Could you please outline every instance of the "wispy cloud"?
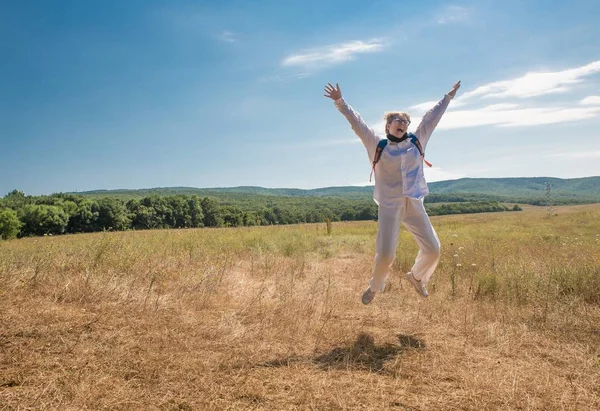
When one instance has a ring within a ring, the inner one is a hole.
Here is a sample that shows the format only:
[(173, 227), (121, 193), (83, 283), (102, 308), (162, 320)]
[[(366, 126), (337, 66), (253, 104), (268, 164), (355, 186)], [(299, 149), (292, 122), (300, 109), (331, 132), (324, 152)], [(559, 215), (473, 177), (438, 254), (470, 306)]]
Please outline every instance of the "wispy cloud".
[[(590, 76), (600, 73), (600, 60), (586, 65), (561, 71), (538, 73), (531, 72), (515, 79), (492, 82), (478, 87), (457, 97), (439, 124), (438, 129), (454, 129), (489, 125), (509, 127), (542, 125), (585, 120), (600, 116), (600, 96), (589, 96), (585, 98), (570, 96), (568, 92), (572, 91), (573, 85), (583, 83)], [(538, 97), (555, 93), (565, 93), (562, 103), (545, 102)], [(435, 105), (434, 100), (410, 107), (419, 115)], [(491, 98), (504, 99), (502, 103), (488, 104)], [(413, 123), (416, 127), (420, 120), (414, 119)]]
[(379, 39), (372, 39), (367, 41), (360, 40), (341, 43), (315, 48), (303, 50), (299, 52), (289, 55), (281, 61), (281, 66), (286, 67), (299, 67), (308, 70), (312, 70), (329, 66), (339, 64), (353, 60), (360, 54), (382, 52), (385, 47), (384, 43)]
[(528, 126), (543, 125), (577, 121), (588, 119), (596, 117), (600, 114), (600, 107), (544, 107), (524, 108), (502, 109), (490, 109), (490, 107), (485, 107), (478, 109), (468, 110), (448, 111), (438, 125), (438, 129), (454, 129), (487, 125), (508, 126)]
[(583, 105), (600, 105), (600, 96), (588, 96), (581, 100), (580, 104)]
[(258, 79), (258, 81), (262, 83), (277, 82), (289, 82), (294, 81), (308, 77), (310, 74), (309, 72), (301, 71), (302, 72), (294, 73), (278, 74), (269, 76), (265, 76)]
[(357, 138), (341, 138), (343, 139), (327, 140), (317, 141), (310, 143), (311, 146), (318, 147), (324, 147), (344, 145), (351, 145), (361, 143), (361, 140)]
[(465, 174), (446, 171), (438, 167), (425, 167), (424, 171), (427, 181), (430, 182), (452, 180), (463, 178), (468, 176)]
[(577, 152), (566, 152), (554, 153), (548, 154), (547, 157), (555, 158), (559, 158), (566, 159), (564, 158), (573, 159), (587, 160), (596, 159), (600, 159), (600, 151), (581, 151)]
[(430, 109), (430, 108), (434, 107), (437, 102), (438, 101), (429, 101), (422, 103), (418, 104), (408, 107), (412, 110), (419, 113), (423, 113)]
[(217, 38), (222, 41), (232, 43), (233, 43), (239, 40), (236, 34), (230, 31), (226, 30), (218, 34)]
[[(543, 107), (518, 108), (518, 105), (494, 105), (476, 109), (447, 111), (437, 127), (437, 130), (446, 130), (466, 128), (481, 126), (495, 126), (508, 127), (544, 125), (578, 121), (594, 118), (600, 115), (600, 106), (578, 107)], [(384, 133), (384, 121), (375, 124), (374, 130), (380, 134)], [(420, 122), (422, 118), (414, 118), (411, 127), (412, 132)]]
[(479, 87), (473, 91), (464, 94), (459, 100), (465, 100), (477, 97), (482, 98), (495, 98), (510, 97), (525, 98), (532, 97), (554, 93), (563, 93), (571, 90), (573, 85), (582, 82), (584, 77), (594, 74), (600, 73), (600, 61), (596, 61), (586, 65), (571, 69), (555, 72), (536, 72), (528, 73), (521, 77), (515, 79), (495, 82), (484, 85)]
[[(428, 110), (434, 107), (438, 102), (433, 100), (422, 103), (417, 104), (409, 107), (409, 109), (418, 114), (420, 113), (424, 113)], [(467, 101), (458, 97), (453, 100), (452, 104), (452, 108), (455, 108), (463, 106), (467, 104)], [(492, 108), (496, 106), (500, 107), (504, 104), (496, 104), (488, 106)]]
[(463, 22), (469, 20), (469, 11), (467, 8), (459, 6), (452, 5), (446, 7), (440, 14), (437, 19), (437, 24), (447, 24)]
[(374, 186), (374, 182), (370, 181), (372, 182), (367, 181), (363, 181), (361, 182), (348, 184), (351, 186), (358, 186), (362, 187), (369, 186)]

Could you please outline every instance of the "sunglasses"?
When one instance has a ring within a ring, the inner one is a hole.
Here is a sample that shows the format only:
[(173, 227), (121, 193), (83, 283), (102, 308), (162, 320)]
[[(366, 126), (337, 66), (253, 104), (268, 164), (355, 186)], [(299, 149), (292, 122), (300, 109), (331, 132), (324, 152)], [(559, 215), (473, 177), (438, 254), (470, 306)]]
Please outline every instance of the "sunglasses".
[(407, 125), (410, 125), (411, 122), (410, 121), (400, 117), (394, 117), (390, 120), (390, 124), (394, 122), (403, 123)]

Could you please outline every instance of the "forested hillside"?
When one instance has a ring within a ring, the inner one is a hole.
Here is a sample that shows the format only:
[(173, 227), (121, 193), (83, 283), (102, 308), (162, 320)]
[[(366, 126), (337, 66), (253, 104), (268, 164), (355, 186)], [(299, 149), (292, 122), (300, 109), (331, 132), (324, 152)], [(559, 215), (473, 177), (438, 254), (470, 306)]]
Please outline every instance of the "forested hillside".
[[(424, 200), (429, 203), (442, 202), (493, 201), (541, 205), (546, 203), (546, 183), (550, 183), (553, 204), (571, 204), (600, 202), (600, 177), (591, 177), (568, 179), (536, 177), (532, 178), (483, 178), (479, 179), (467, 178), (429, 183), (430, 195)], [(211, 196), (231, 201), (247, 199), (247, 195), (304, 197), (338, 197), (350, 199), (370, 199), (373, 192), (373, 186), (351, 186), (310, 189), (267, 188), (248, 186), (223, 188), (203, 188), (179, 187), (132, 190), (98, 190), (79, 193), (79, 194), (96, 198), (109, 196), (126, 199), (144, 197), (151, 195), (165, 196), (182, 194), (189, 195)]]
[[(78, 193), (60, 193), (44, 196), (30, 196), (16, 189), (0, 200), (0, 238), (6, 238), (41, 235), (115, 230), (208, 227), (227, 227), (324, 222), (333, 221), (373, 220), (377, 218), (377, 206), (372, 200), (373, 187), (331, 187), (308, 190), (288, 188), (273, 189), (249, 186), (241, 187), (199, 189), (187, 187), (158, 188), (134, 190), (100, 190)], [(600, 176), (574, 179), (540, 178), (527, 178), (463, 179), (429, 183), (431, 194), (424, 199), (429, 215), (457, 214), (485, 212), (520, 211), (518, 204), (547, 205), (548, 201), (546, 187), (550, 184), (550, 201), (554, 205), (600, 202)]]
[[(26, 236), (89, 232), (171, 228), (228, 227), (363, 220), (373, 220), (377, 218), (377, 207), (370, 197), (359, 199), (342, 197), (280, 196), (239, 193), (229, 193), (225, 196), (173, 195), (149, 195), (145, 197), (103, 196), (94, 197), (72, 194), (60, 193), (47, 196), (28, 196), (17, 189), (0, 199), (0, 238), (6, 239)], [(520, 210), (516, 205), (506, 206), (496, 202), (474, 201), (431, 206), (426, 204), (430, 215)]]

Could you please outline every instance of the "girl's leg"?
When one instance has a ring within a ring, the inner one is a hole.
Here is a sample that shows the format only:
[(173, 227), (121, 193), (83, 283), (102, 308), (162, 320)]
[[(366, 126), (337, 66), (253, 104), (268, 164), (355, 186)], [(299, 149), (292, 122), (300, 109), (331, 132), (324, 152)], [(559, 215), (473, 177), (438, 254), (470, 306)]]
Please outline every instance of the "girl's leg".
[(406, 209), (403, 215), (402, 222), (415, 239), (419, 247), (419, 251), (414, 264), (411, 270), (415, 279), (425, 284), (429, 281), (438, 264), (440, 256), (440, 242), (427, 214), (422, 199), (408, 199), (406, 203)]
[(369, 283), (370, 290), (374, 292), (383, 292), (386, 281), (390, 271), (391, 266), (395, 258), (398, 239), (400, 231), (400, 217), (404, 206), (400, 205), (396, 207), (385, 207), (380, 205), (378, 211), (378, 232), (376, 242), (376, 252), (372, 277)]

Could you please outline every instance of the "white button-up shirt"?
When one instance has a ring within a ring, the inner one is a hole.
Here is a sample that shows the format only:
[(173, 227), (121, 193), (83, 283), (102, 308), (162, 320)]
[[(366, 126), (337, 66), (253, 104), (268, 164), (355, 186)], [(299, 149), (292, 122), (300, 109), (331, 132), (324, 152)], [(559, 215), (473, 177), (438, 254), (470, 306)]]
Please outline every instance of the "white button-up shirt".
[[(377, 204), (387, 206), (398, 205), (404, 196), (419, 199), (427, 195), (429, 191), (424, 177), (423, 164), (423, 159), (417, 148), (408, 138), (407, 139), (400, 143), (389, 142), (383, 151), (374, 171), (375, 178), (374, 199)], [(371, 165), (372, 164), (378, 143), (383, 137), (379, 137), (363, 120), (359, 114), (341, 98), (335, 101), (335, 106), (348, 120), (353, 130), (363, 143), (366, 148)], [(425, 150), (430, 137), (449, 104), (452, 97), (445, 95), (443, 99), (425, 114), (421, 122), (414, 133)]]

